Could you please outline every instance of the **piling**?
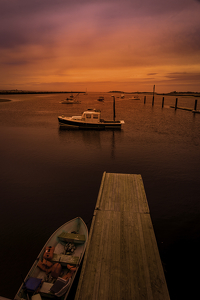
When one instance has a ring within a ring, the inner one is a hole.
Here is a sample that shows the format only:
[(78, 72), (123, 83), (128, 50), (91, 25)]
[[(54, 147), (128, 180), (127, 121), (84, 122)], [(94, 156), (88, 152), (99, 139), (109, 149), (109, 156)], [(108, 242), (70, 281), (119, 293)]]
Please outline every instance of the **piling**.
[(152, 103), (152, 107), (154, 104), (154, 96), (155, 88), (155, 84), (153, 87), (153, 94)]
[(113, 121), (115, 121), (115, 116), (116, 118), (115, 111), (115, 96), (111, 96), (113, 97)]
[(146, 102), (146, 96), (144, 96), (144, 105)]
[(200, 113), (200, 111), (196, 109), (197, 107), (197, 99), (195, 100), (194, 109), (185, 107), (178, 107), (178, 98), (176, 98), (175, 105), (176, 106), (170, 106), (171, 108), (175, 108), (175, 110), (178, 109), (182, 110), (191, 111), (194, 113)]
[(139, 300), (143, 299), (156, 300), (170, 300), (162, 265), (152, 224), (142, 178), (140, 174), (126, 174), (108, 173), (104, 172), (94, 212), (87, 246), (77, 289), (76, 293), (75, 300), (100, 300), (107, 299), (112, 300), (132, 299)]
[(164, 96), (162, 99), (162, 109), (164, 106)]
[(197, 105), (197, 98), (195, 101), (194, 107), (194, 111), (196, 111)]
[(175, 111), (177, 109), (178, 99), (179, 98), (176, 98), (175, 105)]

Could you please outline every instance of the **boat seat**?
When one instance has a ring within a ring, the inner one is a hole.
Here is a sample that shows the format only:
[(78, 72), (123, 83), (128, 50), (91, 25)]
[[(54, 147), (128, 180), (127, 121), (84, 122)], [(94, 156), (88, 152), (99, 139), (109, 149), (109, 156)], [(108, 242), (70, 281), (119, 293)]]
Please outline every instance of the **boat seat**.
[(85, 235), (78, 234), (74, 233), (68, 233), (63, 231), (58, 237), (61, 241), (67, 242), (78, 243), (84, 243), (85, 241)]
[(54, 253), (53, 257), (52, 262), (58, 262), (62, 265), (66, 266), (68, 264), (77, 265), (79, 261), (79, 257), (78, 256), (68, 255), (60, 254), (56, 254)]

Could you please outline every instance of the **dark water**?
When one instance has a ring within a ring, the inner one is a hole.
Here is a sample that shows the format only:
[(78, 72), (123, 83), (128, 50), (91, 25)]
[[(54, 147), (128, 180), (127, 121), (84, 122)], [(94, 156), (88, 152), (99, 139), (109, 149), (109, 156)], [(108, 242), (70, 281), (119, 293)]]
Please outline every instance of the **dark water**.
[[(154, 106), (151, 105), (151, 97), (147, 95), (147, 100), (145, 106), (143, 99), (138, 101), (116, 98), (116, 111), (117, 119), (125, 119), (125, 125), (123, 131), (69, 131), (59, 130), (57, 116), (63, 114), (67, 116), (78, 115), (87, 108), (101, 108), (103, 118), (108, 119), (112, 118), (112, 99), (110, 94), (105, 94), (105, 102), (101, 103), (96, 100), (100, 94), (89, 94), (78, 97), (82, 104), (72, 105), (65, 105), (58, 103), (66, 98), (65, 94), (1, 96), (2, 99), (9, 99), (13, 101), (0, 103), (0, 153), (1, 161), (0, 184), (0, 199), (1, 203), (0, 216), (0, 244), (0, 296), (13, 298), (21, 283), (21, 275), (25, 276), (49, 236), (61, 225), (74, 217), (81, 216), (89, 226), (97, 198), (103, 172), (128, 173), (141, 174), (143, 179), (155, 232), (171, 299), (196, 299), (199, 294), (198, 287), (199, 255), (200, 249), (200, 114), (179, 110), (174, 110), (168, 106), (175, 104), (175, 97), (165, 97), (165, 107), (161, 108), (162, 96), (156, 96)], [(179, 106), (194, 108), (194, 98), (179, 98)]]

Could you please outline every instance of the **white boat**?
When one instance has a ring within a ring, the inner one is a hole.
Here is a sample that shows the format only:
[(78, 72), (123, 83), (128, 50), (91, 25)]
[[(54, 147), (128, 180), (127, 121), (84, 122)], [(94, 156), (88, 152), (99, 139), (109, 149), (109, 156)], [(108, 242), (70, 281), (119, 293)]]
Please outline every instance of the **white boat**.
[(59, 103), (64, 104), (79, 104), (82, 102), (80, 101), (75, 100), (68, 98), (67, 98)]
[(41, 251), (21, 286), (14, 299), (15, 300), (27, 299), (28, 300), (42, 300), (48, 298), (53, 298), (58, 299), (58, 297), (63, 297), (60, 299), (66, 300), (76, 275), (85, 251), (88, 239), (88, 230), (84, 221), (79, 217), (78, 217), (66, 223), (56, 230), (49, 239)]
[(100, 101), (104, 101), (104, 97), (103, 96), (99, 96), (97, 100)]
[(139, 100), (141, 99), (137, 96), (132, 96), (134, 97), (130, 97), (129, 100)]
[(68, 127), (80, 129), (121, 129), (122, 124), (126, 123), (122, 120), (117, 121), (113, 120), (105, 120), (101, 119), (101, 111), (99, 110), (93, 109), (89, 109), (85, 111), (84, 111), (81, 116), (75, 116), (69, 117), (59, 116), (58, 119), (60, 127)]
[(115, 98), (113, 95), (113, 120), (105, 120), (101, 118), (101, 111), (99, 110), (93, 109), (89, 109), (83, 112), (82, 115), (69, 117), (61, 116), (58, 117), (59, 124), (61, 128), (64, 127), (82, 129), (97, 129), (101, 130), (110, 129), (121, 129), (122, 125), (122, 124), (126, 123), (122, 120), (115, 120)]
[(121, 94), (120, 98), (121, 96), (121, 99), (124, 99), (125, 95), (123, 94)]

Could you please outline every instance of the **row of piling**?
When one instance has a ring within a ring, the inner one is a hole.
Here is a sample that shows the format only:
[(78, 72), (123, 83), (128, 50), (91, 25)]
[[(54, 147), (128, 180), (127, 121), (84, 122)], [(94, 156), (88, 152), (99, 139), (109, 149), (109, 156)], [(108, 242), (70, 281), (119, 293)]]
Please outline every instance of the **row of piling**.
[[(200, 113), (199, 109), (198, 111), (197, 109), (197, 105), (198, 101), (196, 98), (194, 104), (194, 108), (192, 109), (193, 108), (179, 107), (178, 104), (178, 98), (175, 99), (175, 104), (174, 106), (170, 106), (170, 107), (176, 109), (174, 110), (179, 109), (191, 111), (194, 113)], [(153, 92), (152, 103), (152, 107), (154, 104), (154, 94)], [(164, 106), (164, 96), (162, 99), (162, 109)], [(144, 96), (144, 105), (146, 102), (146, 96)]]

